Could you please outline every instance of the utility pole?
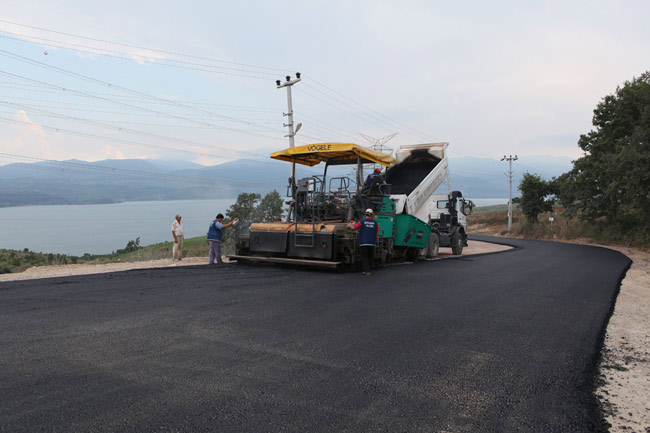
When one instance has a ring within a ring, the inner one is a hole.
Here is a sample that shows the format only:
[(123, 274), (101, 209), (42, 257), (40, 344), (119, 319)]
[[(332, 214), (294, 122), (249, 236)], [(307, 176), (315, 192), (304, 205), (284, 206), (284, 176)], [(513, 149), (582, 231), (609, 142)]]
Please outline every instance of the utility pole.
[(276, 84), (278, 89), (286, 87), (287, 89), (288, 113), (283, 113), (283, 116), (288, 116), (289, 124), (283, 124), (283, 126), (289, 128), (289, 135), (284, 137), (289, 137), (290, 147), (294, 148), (294, 138), (295, 134), (294, 130), (293, 117), (292, 100), (291, 87), (296, 83), (301, 81), (301, 76), (300, 72), (296, 72), (296, 79), (292, 80), (289, 75), (285, 76), (286, 80), (283, 84), (280, 80), (276, 80)]
[[(286, 87), (287, 91), (288, 108), (288, 112), (282, 115), (288, 117), (288, 123), (282, 125), (289, 128), (289, 134), (284, 137), (289, 137), (290, 147), (291, 148), (295, 147), (294, 137), (298, 130), (294, 131), (292, 100), (291, 87), (295, 84), (301, 81), (301, 76), (300, 72), (296, 72), (296, 79), (292, 80), (288, 74), (285, 78), (287, 80), (283, 83), (281, 83), (281, 80), (276, 80), (276, 85), (278, 89)], [(292, 164), (292, 182), (295, 182), (295, 164)], [(303, 125), (299, 124), (297, 130)]]
[(511, 230), (512, 222), (512, 185), (513, 177), (512, 162), (518, 160), (518, 158), (516, 154), (513, 159), (512, 154), (508, 157), (504, 156), (501, 161), (505, 160), (509, 162), (509, 171), (505, 174), (509, 179), (509, 191), (508, 214), (508, 232), (512, 231)]

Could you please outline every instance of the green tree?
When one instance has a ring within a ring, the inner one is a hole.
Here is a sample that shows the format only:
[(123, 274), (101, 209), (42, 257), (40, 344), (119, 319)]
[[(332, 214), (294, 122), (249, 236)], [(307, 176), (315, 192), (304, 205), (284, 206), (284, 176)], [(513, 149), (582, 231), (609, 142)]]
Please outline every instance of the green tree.
[(132, 252), (142, 248), (140, 245), (140, 237), (138, 237), (134, 240), (130, 240), (127, 244), (123, 252), (126, 253)]
[(258, 203), (261, 199), (261, 195), (257, 193), (240, 193), (236, 202), (228, 208), (225, 214), (226, 216), (225, 220), (229, 221), (235, 218), (239, 219), (238, 226), (226, 228), (223, 233), (223, 253), (227, 255), (235, 253), (235, 230), (240, 230), (242, 227), (247, 228), (254, 220)]
[(275, 189), (274, 191), (267, 193), (262, 199), (256, 209), (254, 219), (255, 222), (272, 222), (282, 218), (283, 212), (283, 199)]
[(283, 201), (279, 193), (275, 190), (262, 197), (257, 193), (241, 193), (234, 204), (230, 206), (226, 212), (226, 220), (239, 219), (239, 224), (234, 230), (226, 229), (223, 234), (223, 250), (225, 254), (234, 254), (235, 230), (242, 230), (247, 230), (251, 223), (258, 222), (269, 222), (274, 221), (282, 216)]
[(256, 211), (257, 205), (261, 198), (261, 195), (257, 193), (241, 193), (234, 204), (230, 206), (226, 212), (226, 220), (230, 220), (234, 218), (239, 218), (241, 224), (251, 223), (256, 215)]
[(542, 179), (539, 175), (535, 174), (525, 173), (518, 187), (522, 194), (520, 200), (520, 206), (524, 214), (528, 220), (533, 223), (538, 223), (538, 215), (543, 212), (552, 211), (553, 198), (548, 198), (553, 192), (550, 183)]
[(593, 123), (594, 129), (587, 134), (581, 136), (578, 144), (585, 153), (583, 157), (575, 161), (573, 169), (559, 178), (557, 182), (559, 198), (570, 214), (577, 214), (588, 220), (605, 217), (611, 222), (626, 227), (641, 227), (646, 236), (650, 236), (650, 147), (650, 71), (617, 88), (615, 93), (604, 97), (594, 110)]

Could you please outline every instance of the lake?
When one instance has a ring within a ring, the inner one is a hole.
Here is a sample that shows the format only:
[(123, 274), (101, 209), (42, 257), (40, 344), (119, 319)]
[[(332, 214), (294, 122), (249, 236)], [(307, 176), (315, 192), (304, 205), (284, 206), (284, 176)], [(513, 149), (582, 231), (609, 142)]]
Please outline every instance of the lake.
[(0, 238), (0, 248), (21, 250), (25, 248), (38, 252), (71, 254), (79, 256), (85, 253), (96, 254), (106, 254), (125, 247), (129, 241), (140, 237), (142, 246), (172, 240), (171, 225), (177, 212), (181, 214), (186, 238), (205, 235), (211, 222), (219, 212), (224, 214), (236, 198), (212, 200), (148, 201), (93, 205), (63, 205), (31, 206), (0, 208), (0, 223), (3, 228)]
[[(3, 228), (0, 238), (0, 248), (20, 250), (27, 248), (32, 251), (50, 253), (59, 253), (80, 256), (85, 253), (96, 254), (107, 254), (125, 247), (129, 241), (140, 237), (143, 246), (165, 241), (171, 241), (171, 224), (176, 214), (181, 213), (186, 238), (206, 235), (211, 220), (220, 212), (224, 214), (236, 198), (211, 200), (148, 201), (93, 205), (63, 205), (31, 206), (0, 208), (0, 223)], [(472, 199), (477, 206), (485, 206), (497, 204), (507, 204), (508, 199), (490, 198)]]

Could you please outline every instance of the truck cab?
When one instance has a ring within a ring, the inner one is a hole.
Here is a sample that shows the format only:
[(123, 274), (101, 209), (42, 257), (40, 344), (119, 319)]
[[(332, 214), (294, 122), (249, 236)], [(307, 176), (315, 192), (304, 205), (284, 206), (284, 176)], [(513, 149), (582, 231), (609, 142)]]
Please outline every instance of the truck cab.
[(464, 246), (467, 246), (467, 221), (466, 216), (473, 212), (473, 202), (469, 200), (465, 200), (460, 191), (453, 191), (449, 194), (435, 194), (431, 196), (430, 204), (429, 223), (438, 235), (440, 247), (451, 247), (454, 254), (461, 254)]

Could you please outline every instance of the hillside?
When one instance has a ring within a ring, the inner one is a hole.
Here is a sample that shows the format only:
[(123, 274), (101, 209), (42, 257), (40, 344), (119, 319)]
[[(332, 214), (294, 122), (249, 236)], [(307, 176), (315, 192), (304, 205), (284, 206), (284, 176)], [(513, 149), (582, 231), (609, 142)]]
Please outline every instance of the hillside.
[[(54, 162), (19, 163), (0, 166), (0, 207), (28, 205), (85, 204), (113, 203), (128, 201), (197, 199), (212, 199), (216, 194), (224, 198), (233, 198), (242, 192), (256, 192), (264, 194), (274, 189), (285, 192), (290, 170), (289, 164), (268, 160), (238, 160), (214, 166), (204, 166), (184, 161), (129, 159), (88, 162), (73, 160)], [(463, 157), (450, 159), (450, 168), (453, 188), (464, 192), (465, 197), (478, 198), (508, 197), (508, 182), (503, 173), (507, 167), (502, 161), (486, 158)], [(515, 186), (525, 171), (537, 173), (546, 178), (557, 176), (570, 168), (570, 158), (522, 157), (515, 165)], [(309, 168), (301, 166), (296, 170), (299, 177), (321, 173), (322, 167)], [(350, 167), (329, 168), (328, 175), (350, 175)]]

